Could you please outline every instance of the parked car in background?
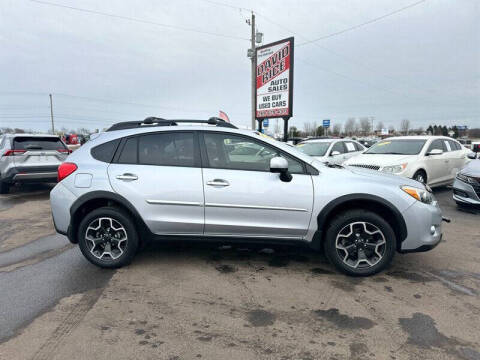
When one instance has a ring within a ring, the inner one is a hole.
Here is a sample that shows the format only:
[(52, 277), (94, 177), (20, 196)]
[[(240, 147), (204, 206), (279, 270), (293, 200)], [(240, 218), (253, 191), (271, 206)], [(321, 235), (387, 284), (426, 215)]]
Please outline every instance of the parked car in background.
[(360, 155), (345, 162), (346, 165), (365, 168), (398, 175), (414, 179), (431, 187), (451, 184), (453, 181), (457, 172), (464, 167), (469, 160), (466, 155), (471, 151), (464, 147), (457, 141), (451, 138), (439, 136), (405, 136), (403, 137), (391, 137), (377, 143)]
[(169, 120), (149, 118), (142, 122), (119, 123), (90, 141), (75, 152), (58, 168), (59, 182), (51, 192), (50, 197), (55, 228), (79, 246), (85, 257), (96, 266), (111, 268), (126, 265), (132, 260), (140, 246), (150, 240), (201, 241), (275, 243), (307, 245), (314, 249), (323, 248), (329, 260), (340, 270), (352, 275), (371, 275), (387, 267), (396, 252), (426, 251), (436, 246), (442, 239), (441, 210), (429, 189), (414, 180), (359, 169), (326, 166), (293, 147), (247, 130), (243, 131), (220, 119), (198, 120)]
[(30, 182), (56, 182), (58, 166), (66, 159), (70, 151), (58, 136), (53, 135), (23, 134), (5, 134), (0, 139), (0, 193), (4, 194), (8, 192), (11, 185), (15, 183)]
[(457, 139), (460, 143), (461, 144), (465, 147), (469, 149), (472, 149), (472, 141), (470, 139), (460, 138), (461, 139)]
[(470, 162), (461, 170), (457, 174), (453, 186), (453, 198), (458, 205), (473, 205), (480, 206), (480, 159), (477, 159), (477, 153), (471, 153), (467, 156), (472, 159), (476, 159)]
[(69, 150), (73, 151), (79, 148), (81, 145), (79, 137), (77, 134), (65, 134), (62, 139), (66, 144)]
[(328, 138), (324, 139), (309, 139), (298, 144), (297, 144), (296, 148), (300, 151), (310, 156), (311, 156), (324, 163), (338, 164), (339, 165), (348, 159), (358, 155), (366, 149), (365, 147), (356, 141), (347, 139), (337, 139)]

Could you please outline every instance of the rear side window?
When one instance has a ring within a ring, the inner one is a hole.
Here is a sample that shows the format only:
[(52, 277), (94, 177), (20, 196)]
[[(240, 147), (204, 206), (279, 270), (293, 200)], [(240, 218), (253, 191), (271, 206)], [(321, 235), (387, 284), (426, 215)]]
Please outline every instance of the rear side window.
[(123, 164), (137, 164), (137, 137), (133, 137), (127, 139), (124, 145), (121, 153), (119, 157), (117, 162)]
[(363, 151), (365, 149), (364, 146), (363, 146), (359, 143), (355, 143), (354, 141), (354, 144), (357, 152), (358, 151)]
[(140, 164), (146, 165), (169, 166), (174, 166), (193, 167), (195, 163), (194, 148), (194, 133), (179, 132), (177, 133), (158, 133), (139, 136), (139, 142), (138, 147), (139, 155), (138, 159)]
[(120, 141), (120, 139), (116, 139), (97, 146), (91, 149), (91, 154), (94, 159), (104, 162), (110, 163), (112, 160), (118, 145)]
[(451, 140), (448, 140), (449, 143), (452, 150), (453, 151), (459, 150), (461, 149), (459, 144), (455, 141)]
[(61, 149), (62, 150), (66, 149), (65, 145), (59, 138), (53, 137), (15, 137), (13, 141), (13, 149), (18, 150), (33, 150), (31, 151), (40, 150), (57, 150)]

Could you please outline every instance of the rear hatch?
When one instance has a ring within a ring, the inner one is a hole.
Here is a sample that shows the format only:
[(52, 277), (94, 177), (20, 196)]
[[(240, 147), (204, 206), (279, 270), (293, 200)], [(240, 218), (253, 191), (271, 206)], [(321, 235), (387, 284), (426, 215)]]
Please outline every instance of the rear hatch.
[(12, 147), (15, 152), (14, 161), (15, 165), (19, 171), (40, 172), (51, 171), (55, 172), (60, 164), (65, 160), (69, 153), (69, 151), (63, 142), (57, 137), (25, 136), (18, 136), (13, 139)]

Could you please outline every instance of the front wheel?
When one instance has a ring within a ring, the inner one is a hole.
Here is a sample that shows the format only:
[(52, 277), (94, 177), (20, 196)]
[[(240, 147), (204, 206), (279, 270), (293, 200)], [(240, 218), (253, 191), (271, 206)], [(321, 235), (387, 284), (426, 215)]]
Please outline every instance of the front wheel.
[(389, 265), (394, 256), (396, 247), (396, 239), (395, 234), (390, 225), (380, 216), (375, 213), (364, 210), (352, 210), (343, 213), (336, 217), (328, 227), (324, 244), (325, 253), (330, 262), (339, 270), (349, 275), (356, 276), (368, 276), (379, 272)]
[(84, 256), (93, 264), (103, 268), (117, 268), (129, 264), (137, 252), (138, 244), (138, 235), (134, 224), (130, 216), (122, 210), (112, 207), (102, 207), (91, 212), (81, 221), (78, 232), (79, 246)]
[(425, 172), (423, 170), (419, 170), (414, 174), (413, 179), (423, 184), (426, 184), (427, 180), (427, 176)]

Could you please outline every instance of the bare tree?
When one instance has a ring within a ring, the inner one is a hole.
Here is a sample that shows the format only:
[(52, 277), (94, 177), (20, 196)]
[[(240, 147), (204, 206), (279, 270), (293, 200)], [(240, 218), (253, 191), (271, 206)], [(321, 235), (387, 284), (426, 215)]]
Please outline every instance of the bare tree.
[(355, 118), (348, 118), (344, 126), (344, 130), (346, 135), (348, 136), (352, 136), (357, 130), (357, 123)]
[(334, 136), (339, 136), (341, 132), (342, 127), (340, 123), (339, 125), (338, 123), (334, 125), (332, 129), (332, 132)]
[(382, 121), (378, 121), (380, 122), (377, 122), (376, 130), (378, 131), (382, 131), (380, 130), (384, 129), (384, 123)]
[(395, 127), (392, 125), (390, 125), (388, 129), (389, 133), (390, 134), (394, 134), (395, 132)]
[(400, 126), (400, 128), (401, 132), (405, 135), (409, 135), (408, 134), (410, 127), (410, 120), (406, 119), (402, 119)]
[(364, 136), (369, 134), (371, 130), (371, 120), (367, 117), (363, 117), (361, 118), (360, 119), (360, 127), (361, 131)]

